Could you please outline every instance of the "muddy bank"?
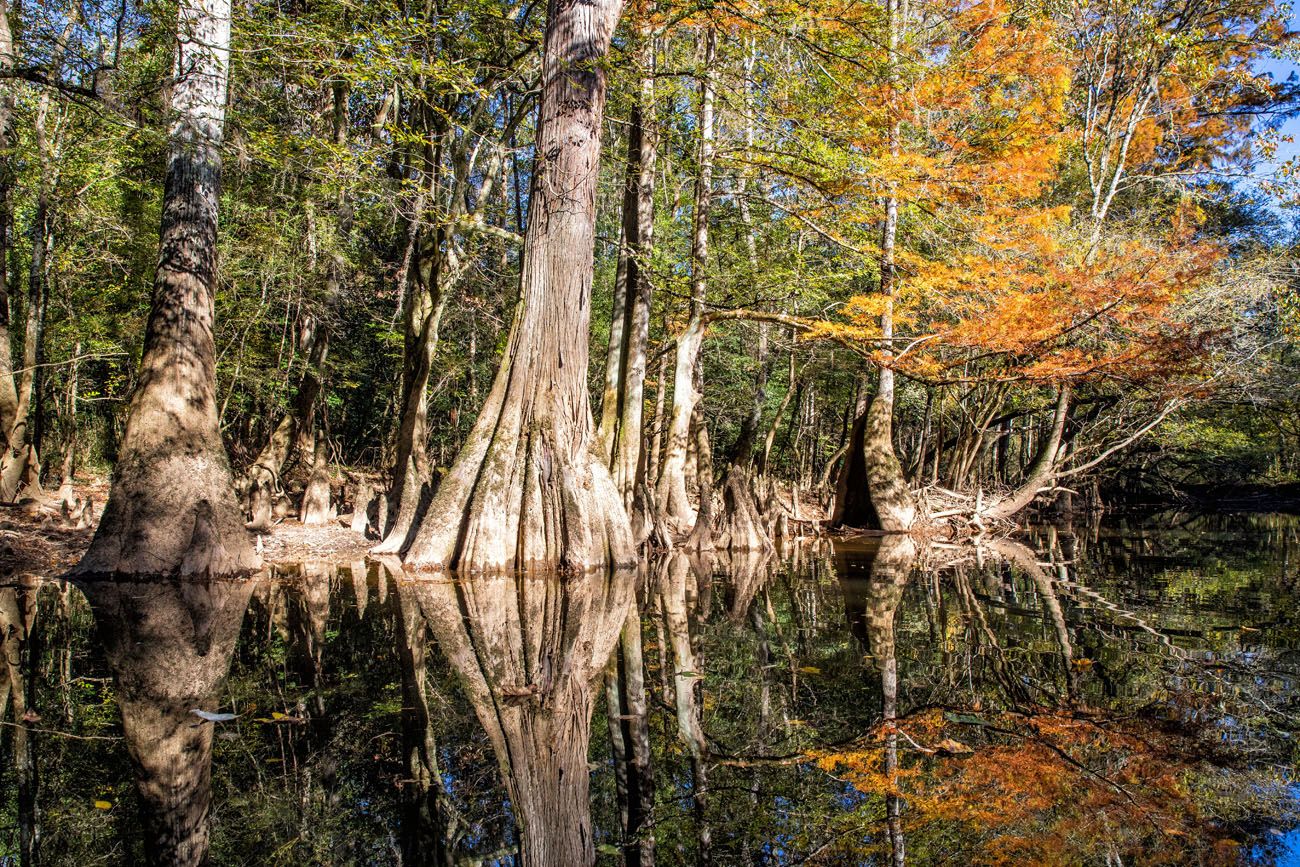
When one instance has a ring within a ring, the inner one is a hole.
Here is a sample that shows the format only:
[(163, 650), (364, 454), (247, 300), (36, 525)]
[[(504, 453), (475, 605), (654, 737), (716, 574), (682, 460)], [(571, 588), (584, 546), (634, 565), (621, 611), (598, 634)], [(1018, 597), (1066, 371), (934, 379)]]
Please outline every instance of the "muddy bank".
[[(75, 485), (77, 498), (91, 498), (95, 517), (84, 527), (71, 526), (61, 512), (58, 501), (51, 496), (45, 503), (27, 500), (17, 505), (0, 507), (0, 584), (26, 576), (53, 578), (63, 575), (80, 560), (89, 545), (108, 492), (108, 480), (96, 478)], [(320, 559), (347, 560), (362, 558), (374, 542), (338, 522), (317, 526), (304, 526), (295, 518), (288, 518), (255, 535), (266, 563)]]

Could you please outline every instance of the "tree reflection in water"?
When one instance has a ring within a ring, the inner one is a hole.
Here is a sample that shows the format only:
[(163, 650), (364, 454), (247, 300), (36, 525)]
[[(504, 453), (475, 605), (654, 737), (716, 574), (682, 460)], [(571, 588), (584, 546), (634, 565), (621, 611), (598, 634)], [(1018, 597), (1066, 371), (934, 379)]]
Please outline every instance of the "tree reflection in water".
[(118, 704), (142, 809), (146, 854), (151, 864), (184, 866), (208, 864), (213, 726), (194, 713), (195, 709), (213, 713), (217, 688), (228, 672), (244, 613), (256, 582), (190, 578), (178, 581), (87, 581), (79, 584), (94, 612), (99, 635), (116, 681)]
[[(33, 580), (0, 588), (4, 665), (0, 672), (0, 859), (55, 865), (129, 862), (143, 848), (154, 863), (228, 863), (384, 865), (890, 863), (1270, 863), (1296, 815), (1294, 747), (1300, 703), (1300, 607), (1291, 564), (1299, 526), (1264, 524), (1235, 536), (1133, 532), (1076, 537), (1046, 529), (1021, 544), (999, 540), (978, 547), (916, 546), (895, 537), (857, 545), (801, 545), (773, 558), (663, 556), (638, 575), (500, 576), (441, 579), (368, 563), (285, 565), (250, 583), (85, 584), (100, 638), (91, 639), (91, 609), (62, 582)], [(192, 710), (239, 711), (239, 718), (212, 725)]]
[(457, 674), (499, 762), (519, 835), (520, 862), (525, 865), (582, 865), (594, 863), (595, 855), (589, 793), (588, 750), (596, 681), (615, 647), (634, 599), (636, 571), (603, 572), (598, 570), (563, 576), (488, 575), (451, 580), (418, 580), (401, 584), (403, 597), (417, 603), (436, 641)]

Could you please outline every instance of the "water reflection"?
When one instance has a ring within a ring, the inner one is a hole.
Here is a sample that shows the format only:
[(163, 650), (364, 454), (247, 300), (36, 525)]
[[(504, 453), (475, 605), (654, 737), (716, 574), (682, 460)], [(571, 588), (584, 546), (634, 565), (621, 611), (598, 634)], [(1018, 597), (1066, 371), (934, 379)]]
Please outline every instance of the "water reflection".
[(84, 599), (59, 581), (2, 587), (0, 863), (152, 863), (583, 864), (818, 864), (1274, 862), (1295, 820), (1295, 756), (1300, 664), (1294, 522), (1161, 533), (1113, 526), (1081, 538), (1048, 527), (1024, 540), (958, 548), (890, 538), (857, 545), (795, 547), (781, 557), (658, 558), (634, 574), (436, 580), (378, 562), (278, 566), (249, 583), (86, 583)]
[(399, 592), (418, 607), (439, 647), (455, 671), (499, 761), (519, 837), (519, 861), (525, 865), (580, 865), (594, 862), (587, 761), (596, 677), (604, 668), (624, 626), (637, 580), (637, 572), (591, 572), (562, 578), (521, 575), (482, 576), (460, 580), (427, 580), (399, 583)]
[(95, 581), (79, 585), (93, 609), (100, 639), (115, 679), (123, 734), (131, 760), (143, 819), (145, 852), (149, 863), (160, 865), (199, 865), (208, 863), (213, 725), (198, 713), (216, 713), (216, 689), (228, 671), (246, 606), (257, 582), (199, 580), (135, 582)]

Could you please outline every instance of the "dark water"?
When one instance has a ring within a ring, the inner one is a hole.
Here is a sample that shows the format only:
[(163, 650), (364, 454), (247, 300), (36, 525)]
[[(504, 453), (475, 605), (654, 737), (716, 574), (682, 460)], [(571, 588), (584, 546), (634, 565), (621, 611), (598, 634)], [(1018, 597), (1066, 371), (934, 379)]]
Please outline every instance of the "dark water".
[(666, 558), (617, 576), (414, 580), (379, 563), (290, 565), (243, 583), (68, 585), (53, 579), (0, 588), (0, 621), (7, 664), (0, 673), (0, 865), (18, 864), (24, 847), (44, 864), (198, 863), (209, 849), (211, 864), (571, 864), (593, 840), (599, 863), (722, 864), (1299, 864), (1300, 522), (1280, 517), (1197, 519), (1168, 515), (1089, 528), (1040, 530), (1014, 544), (918, 549), (900, 541), (808, 546), (769, 558)]

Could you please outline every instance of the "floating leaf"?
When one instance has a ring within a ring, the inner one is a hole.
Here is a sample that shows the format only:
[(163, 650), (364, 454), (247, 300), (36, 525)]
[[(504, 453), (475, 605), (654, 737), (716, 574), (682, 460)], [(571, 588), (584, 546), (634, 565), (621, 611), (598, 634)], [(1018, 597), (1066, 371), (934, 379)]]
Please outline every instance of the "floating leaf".
[(92, 803), (94, 807), (99, 810), (109, 810), (114, 806), (111, 802), (104, 800), (96, 800)]

